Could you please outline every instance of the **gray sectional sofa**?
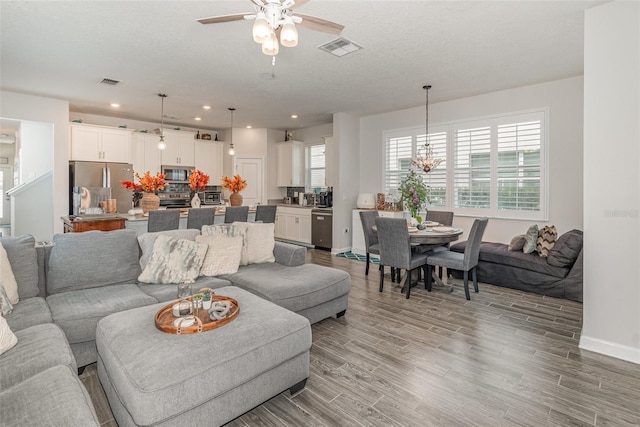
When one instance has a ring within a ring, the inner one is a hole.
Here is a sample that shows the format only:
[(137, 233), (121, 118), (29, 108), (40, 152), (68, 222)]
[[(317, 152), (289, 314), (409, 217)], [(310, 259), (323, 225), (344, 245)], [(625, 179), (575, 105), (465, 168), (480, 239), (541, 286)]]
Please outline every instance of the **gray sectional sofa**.
[[(477, 268), (477, 280), (482, 282), (539, 294), (582, 302), (583, 298), (583, 233), (579, 230), (571, 230), (560, 236), (546, 257), (539, 256), (537, 252), (525, 253), (521, 250), (517, 251), (509, 250), (507, 244), (491, 242), (482, 242), (480, 247), (479, 260)], [(464, 252), (467, 241), (450, 246), (452, 251)], [(463, 272), (451, 271), (454, 277), (461, 278)]]
[[(135, 308), (148, 306), (176, 299), (177, 284), (144, 284), (137, 281), (141, 271), (139, 259), (142, 254), (135, 231), (126, 229), (116, 231), (57, 234), (52, 245), (36, 246), (32, 236), (0, 239), (6, 250), (18, 285), (20, 301), (6, 318), (9, 325), (18, 338), (18, 345), (0, 356), (0, 425), (99, 425), (88, 394), (77, 377), (77, 368), (97, 361), (96, 330), (99, 321), (112, 314)], [(305, 317), (312, 323), (334, 315), (342, 316), (347, 308), (350, 277), (346, 272), (322, 266), (306, 264), (306, 248), (276, 241), (273, 253), (275, 262), (242, 266), (237, 273), (216, 277), (199, 277), (193, 288), (235, 286)], [(36, 411), (27, 402), (39, 401)], [(48, 423), (39, 423), (40, 417), (46, 417)]]

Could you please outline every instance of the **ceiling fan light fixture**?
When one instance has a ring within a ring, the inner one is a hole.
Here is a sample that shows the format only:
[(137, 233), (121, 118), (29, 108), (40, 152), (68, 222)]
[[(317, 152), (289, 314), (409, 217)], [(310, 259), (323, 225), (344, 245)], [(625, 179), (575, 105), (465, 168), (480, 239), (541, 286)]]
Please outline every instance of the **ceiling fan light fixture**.
[(262, 44), (270, 38), (271, 31), (271, 27), (267, 19), (265, 14), (262, 12), (258, 12), (256, 16), (252, 31), (253, 36), (253, 40), (258, 43)]
[(274, 56), (278, 54), (279, 50), (279, 44), (278, 39), (275, 32), (271, 32), (270, 38), (265, 41), (262, 45), (262, 51), (265, 55)]
[(286, 17), (285, 22), (282, 27), (280, 35), (280, 41), (283, 46), (288, 47), (293, 47), (297, 46), (298, 42), (298, 33), (295, 25), (290, 17)]

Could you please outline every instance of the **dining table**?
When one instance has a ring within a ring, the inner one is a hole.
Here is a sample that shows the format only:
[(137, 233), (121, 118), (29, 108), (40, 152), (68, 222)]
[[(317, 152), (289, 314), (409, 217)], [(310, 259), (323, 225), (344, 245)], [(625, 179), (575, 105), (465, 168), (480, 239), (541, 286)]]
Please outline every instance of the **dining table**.
[[(448, 247), (448, 244), (459, 239), (465, 230), (457, 227), (443, 226), (436, 222), (428, 222), (423, 223), (424, 229), (419, 229), (414, 226), (408, 226), (410, 243), (417, 250), (421, 252), (426, 252), (441, 247)], [(453, 287), (444, 283), (436, 273), (436, 269), (434, 268), (432, 276), (436, 285), (441, 286), (451, 292)], [(412, 287), (416, 285), (418, 280), (412, 281)], [(375, 233), (377, 231), (376, 227), (372, 226)]]

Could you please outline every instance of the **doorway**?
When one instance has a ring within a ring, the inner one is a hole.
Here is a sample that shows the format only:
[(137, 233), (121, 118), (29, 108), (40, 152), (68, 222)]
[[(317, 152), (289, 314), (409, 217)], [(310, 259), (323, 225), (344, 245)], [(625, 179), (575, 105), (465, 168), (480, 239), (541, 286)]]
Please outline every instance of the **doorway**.
[(13, 168), (9, 166), (0, 166), (0, 216), (0, 232), (4, 235), (8, 234), (3, 232), (7, 225), (10, 225), (11, 221), (11, 201), (9, 196), (5, 193), (13, 187)]
[(259, 204), (263, 204), (264, 194), (264, 183), (265, 181), (263, 171), (264, 158), (260, 157), (236, 157), (234, 169), (234, 174), (239, 174), (247, 183), (246, 189), (242, 192), (243, 200), (243, 205), (248, 206)]

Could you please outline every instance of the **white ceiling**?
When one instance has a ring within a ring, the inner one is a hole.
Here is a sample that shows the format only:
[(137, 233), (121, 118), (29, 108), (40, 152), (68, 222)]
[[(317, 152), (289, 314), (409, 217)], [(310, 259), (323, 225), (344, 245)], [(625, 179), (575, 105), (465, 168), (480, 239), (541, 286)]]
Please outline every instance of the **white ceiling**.
[[(227, 107), (236, 107), (234, 126), (250, 125), (285, 130), (330, 123), (334, 112), (370, 115), (424, 104), (423, 84), (433, 84), (429, 99), (432, 103), (583, 74), (583, 11), (604, 1), (381, 1), (311, 0), (296, 11), (344, 24), (342, 36), (364, 47), (361, 51), (339, 58), (317, 49), (337, 36), (299, 28), (299, 45), (294, 48), (281, 48), (274, 67), (251, 37), (251, 20), (209, 25), (198, 24), (197, 18), (254, 11), (250, 0), (214, 1), (0, 1), (0, 89), (69, 100), (71, 111), (159, 122), (160, 106), (159, 92), (166, 93), (165, 110), (167, 124), (214, 129), (229, 127), (230, 117)], [(99, 83), (104, 77), (123, 81), (113, 88)], [(122, 104), (118, 111), (108, 106), (112, 101)], [(213, 107), (208, 112), (200, 108), (206, 103)], [(260, 77), (274, 72), (275, 80)], [(290, 118), (292, 112), (301, 116), (296, 120)], [(201, 115), (202, 122), (192, 120)]]

